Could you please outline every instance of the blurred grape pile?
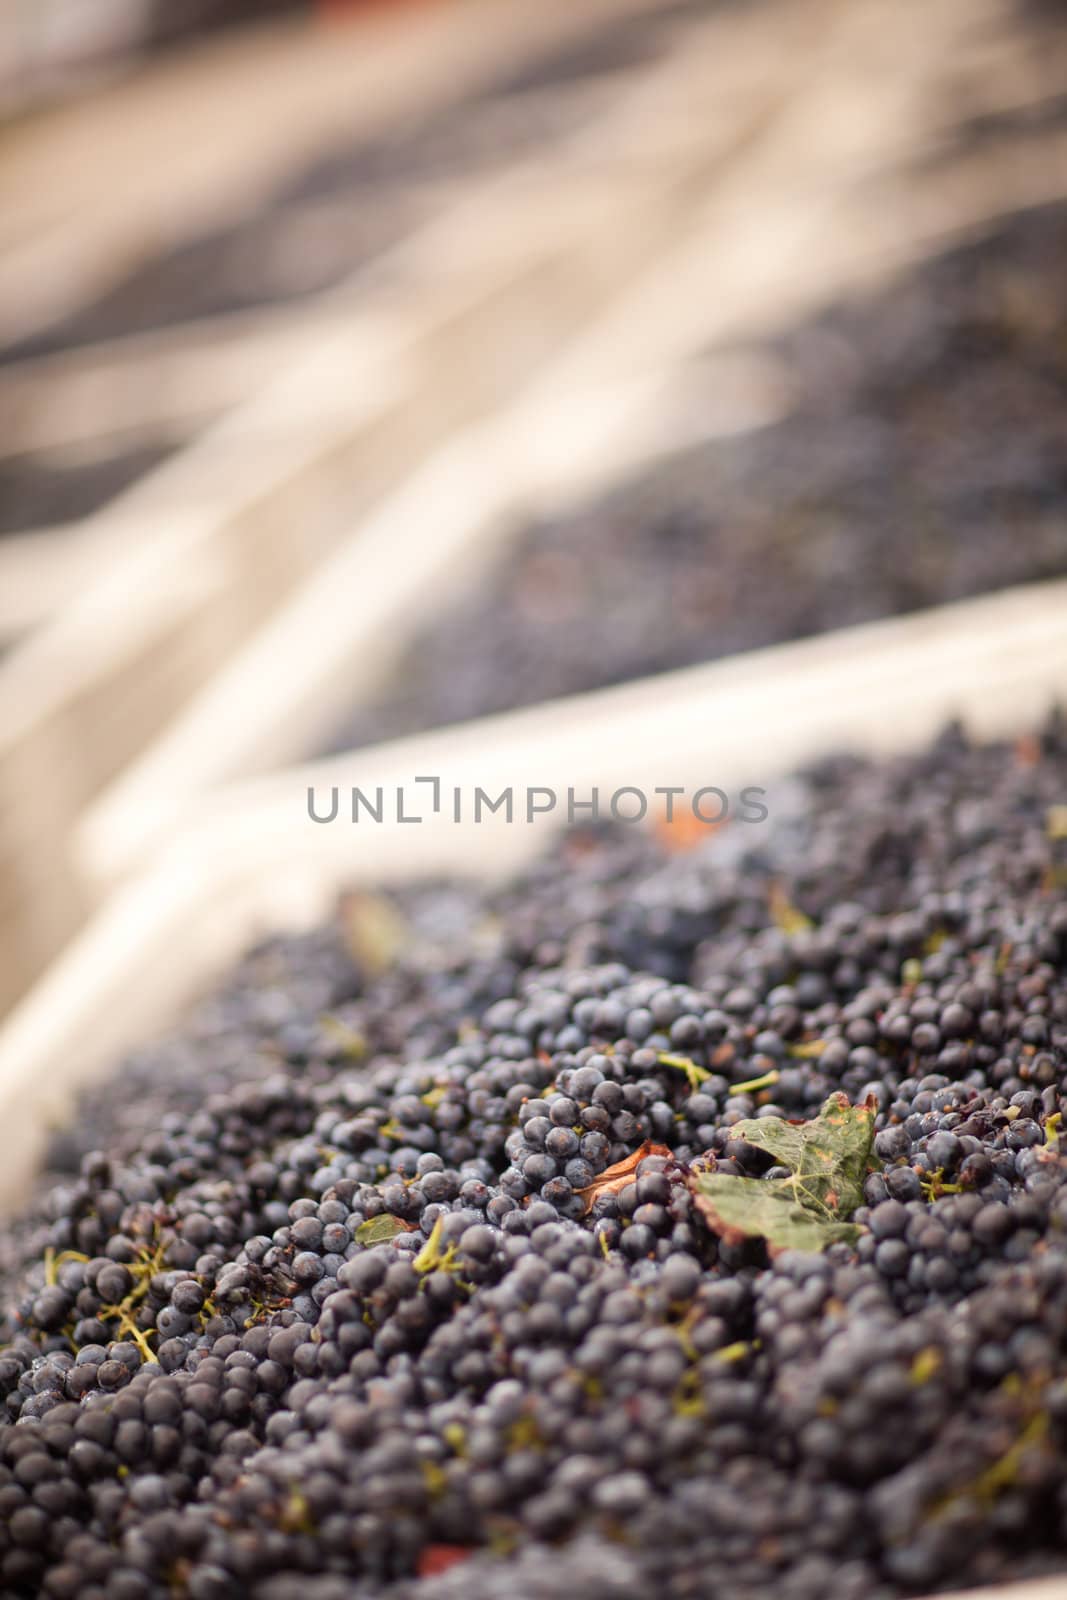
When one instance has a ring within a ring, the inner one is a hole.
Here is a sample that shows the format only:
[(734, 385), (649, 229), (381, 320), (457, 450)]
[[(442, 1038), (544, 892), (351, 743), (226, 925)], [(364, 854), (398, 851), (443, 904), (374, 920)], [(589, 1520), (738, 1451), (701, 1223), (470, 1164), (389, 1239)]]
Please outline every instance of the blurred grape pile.
[(341, 749), (578, 692), (1067, 572), (1067, 287), (1067, 205), (1055, 204), (1003, 218), (984, 235), (925, 263), (881, 291), (834, 307), (775, 343), (796, 402), (785, 418), (756, 432), (702, 444), (656, 466), (569, 514), (526, 525), (510, 543), (486, 584), (423, 626), (379, 699), (354, 711), (330, 744)]

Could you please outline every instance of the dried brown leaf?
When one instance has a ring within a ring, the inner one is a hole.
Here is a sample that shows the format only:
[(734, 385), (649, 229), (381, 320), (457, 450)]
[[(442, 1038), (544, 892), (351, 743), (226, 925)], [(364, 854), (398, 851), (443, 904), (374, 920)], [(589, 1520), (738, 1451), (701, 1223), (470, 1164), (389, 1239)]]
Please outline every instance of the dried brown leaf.
[(670, 1157), (672, 1153), (667, 1147), (646, 1140), (638, 1149), (625, 1159), (609, 1167), (590, 1184), (576, 1191), (583, 1199), (587, 1213), (597, 1198), (601, 1193), (617, 1193), (632, 1181), (641, 1162), (651, 1156)]

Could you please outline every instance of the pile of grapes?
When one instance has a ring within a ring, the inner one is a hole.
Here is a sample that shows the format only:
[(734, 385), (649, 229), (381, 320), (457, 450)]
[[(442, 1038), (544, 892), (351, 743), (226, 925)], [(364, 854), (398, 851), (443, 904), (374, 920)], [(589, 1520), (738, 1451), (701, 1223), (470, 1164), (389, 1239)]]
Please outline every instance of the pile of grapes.
[(833, 759), (797, 780), (803, 803), (758, 829), (722, 829), (696, 848), (629, 830), (572, 834), (523, 879), (489, 895), (439, 883), (381, 902), (356, 896), (319, 935), (264, 947), (178, 1037), (91, 1094), (52, 1159), (73, 1172), (6, 1232), (0, 1389), (0, 1593), (51, 1600), (535, 1600), (539, 1597), (882, 1600), (1067, 1568), (1067, 1091), (1067, 729), (1058, 721), (1014, 744), (974, 747), (954, 728), (920, 755), (880, 765)]
[(780, 422), (747, 435), (697, 446), (567, 515), (524, 525), (481, 590), (433, 613), (377, 699), (352, 711), (329, 744), (340, 750), (897, 614), (1029, 581), (1067, 575), (1067, 312), (1062, 265), (1067, 247), (1067, 202), (1001, 218), (983, 237), (916, 268), (888, 288), (834, 308), (774, 344), (795, 395), (795, 406)]

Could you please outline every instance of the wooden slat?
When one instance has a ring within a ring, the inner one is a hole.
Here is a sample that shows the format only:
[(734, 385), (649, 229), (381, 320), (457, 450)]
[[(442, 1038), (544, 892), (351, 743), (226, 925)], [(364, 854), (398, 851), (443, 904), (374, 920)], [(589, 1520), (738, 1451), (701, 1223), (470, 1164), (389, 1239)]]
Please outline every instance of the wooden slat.
[(318, 29), (296, 21), (241, 34), (154, 64), (92, 102), (63, 106), (16, 129), (0, 149), (0, 341), (15, 338), (83, 305), (156, 250), (232, 218), (236, 204), (252, 208), (284, 178), (343, 139), (396, 126), (413, 113), (451, 102), (494, 80), (511, 63), (602, 25), (607, 18), (656, 8), (657, 0), (584, 0), (580, 8), (561, 0), (544, 0), (535, 6), (489, 0), (460, 0), (447, 6), (400, 12), (376, 7), (345, 28)]

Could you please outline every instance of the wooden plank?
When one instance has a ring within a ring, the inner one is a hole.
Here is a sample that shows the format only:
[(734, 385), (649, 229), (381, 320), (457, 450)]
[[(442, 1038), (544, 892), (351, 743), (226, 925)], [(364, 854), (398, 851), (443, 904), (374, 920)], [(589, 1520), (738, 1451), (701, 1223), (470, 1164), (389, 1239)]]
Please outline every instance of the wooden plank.
[(65, 526), (36, 530), (31, 533), (0, 538), (0, 648), (22, 637), (72, 601), (94, 572), (94, 563), (76, 532)]
[(325, 344), (350, 326), (353, 312), (350, 295), (325, 295), (309, 301), (217, 317), (0, 365), (0, 454), (13, 454), (109, 439), (135, 442), (173, 430), (188, 432), (205, 426), (275, 381), (279, 372), (304, 359), (309, 349)]
[(533, 6), (489, 0), (459, 0), (454, 4), (411, 11), (374, 8), (345, 28), (320, 29), (299, 20), (239, 34), (155, 63), (90, 103), (78, 102), (28, 120), (0, 148), (0, 340), (13, 339), (85, 303), (154, 251), (228, 219), (241, 204), (250, 209), (282, 179), (343, 138), (395, 126), (417, 111), (451, 102), (494, 80), (510, 64), (602, 25), (607, 17), (657, 8), (658, 0), (584, 0), (580, 8), (555, 0)]
[[(186, 427), (215, 415), (226, 405), (248, 395), (263, 378), (309, 345), (304, 332), (328, 337), (333, 323), (344, 320), (352, 287), (323, 294), (298, 306), (283, 304), (129, 336), (98, 345), (27, 358), (0, 366), (0, 451), (38, 449), (115, 434), (131, 439), (176, 424)], [(664, 63), (612, 75), (610, 84), (564, 85), (552, 92), (557, 100), (576, 103), (577, 131), (566, 137), (568, 167), (611, 175), (622, 166), (659, 169), (669, 183), (671, 165), (708, 143), (712, 128), (717, 140), (739, 121), (748, 126), (751, 100), (784, 74), (783, 64), (768, 48), (765, 27), (745, 32), (732, 19), (712, 17), (686, 28), (682, 24)], [(404, 185), (402, 195), (384, 200), (416, 218), (436, 213), (442, 225), (423, 228), (422, 262), (437, 266), (437, 250), (454, 248), (453, 211), (464, 204), (471, 183), (453, 177)], [(703, 86), (707, 56), (729, 50), (730, 71), (718, 73), (715, 96), (700, 119), (688, 111)], [(419, 249), (388, 250), (378, 272), (410, 277)], [(509, 183), (477, 187), (471, 215), (484, 211), (487, 195), (508, 194)], [(532, 172), (544, 169), (552, 155), (544, 150), (526, 166)], [(508, 225), (514, 229), (517, 207), (508, 200)]]

